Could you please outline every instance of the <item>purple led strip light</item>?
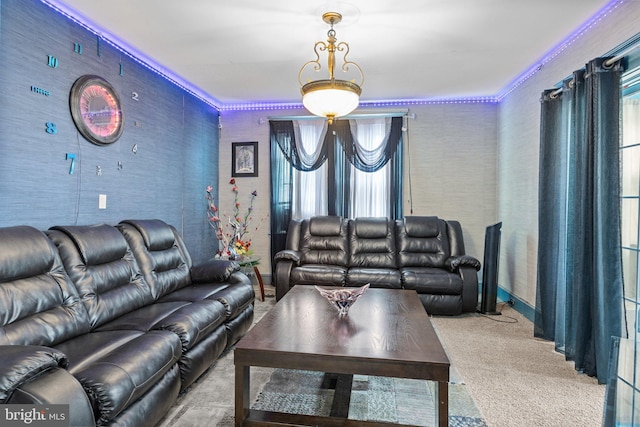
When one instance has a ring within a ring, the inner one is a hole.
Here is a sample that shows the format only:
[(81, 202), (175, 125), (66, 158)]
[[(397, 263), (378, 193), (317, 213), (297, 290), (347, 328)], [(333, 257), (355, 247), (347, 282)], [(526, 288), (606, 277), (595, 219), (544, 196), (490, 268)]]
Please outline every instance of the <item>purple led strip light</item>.
[[(97, 36), (133, 60), (199, 99), (220, 111), (238, 111), (277, 110), (303, 108), (302, 103), (253, 102), (249, 103), (223, 104), (202, 90), (187, 82), (167, 69), (154, 62), (122, 41), (111, 35), (107, 37), (101, 32), (96, 30), (97, 26), (87, 23), (88, 19), (80, 18), (80, 14), (54, 0), (39, 0), (44, 4), (73, 21)], [(560, 42), (532, 66), (507, 85), (499, 94), (491, 96), (427, 99), (411, 99), (360, 101), (360, 107), (386, 107), (420, 105), (451, 104), (498, 103), (539, 71), (542, 67), (560, 54), (622, 4), (626, 0), (611, 0), (588, 21), (565, 39)]]

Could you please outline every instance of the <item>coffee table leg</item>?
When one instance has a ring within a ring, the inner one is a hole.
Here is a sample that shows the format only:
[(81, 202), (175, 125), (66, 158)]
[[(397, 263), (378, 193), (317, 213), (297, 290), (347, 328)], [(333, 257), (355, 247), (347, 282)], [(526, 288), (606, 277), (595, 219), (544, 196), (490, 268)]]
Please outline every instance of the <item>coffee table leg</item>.
[(250, 366), (235, 365), (235, 426), (238, 427), (242, 426), (244, 421), (248, 414), (250, 402), (249, 403), (250, 395)]
[(437, 383), (436, 401), (437, 403), (437, 423), (439, 427), (448, 427), (448, 382), (442, 381)]

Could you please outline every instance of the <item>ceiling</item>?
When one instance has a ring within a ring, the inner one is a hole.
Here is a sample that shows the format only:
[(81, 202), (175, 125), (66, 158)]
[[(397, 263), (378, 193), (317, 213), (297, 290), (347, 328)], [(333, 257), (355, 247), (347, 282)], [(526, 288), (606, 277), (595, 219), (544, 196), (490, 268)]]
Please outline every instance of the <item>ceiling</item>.
[[(315, 57), (313, 49), (315, 42), (326, 39), (329, 26), (320, 19), (324, 12), (337, 11), (343, 15), (343, 21), (335, 26), (337, 39), (350, 44), (349, 58), (361, 67), (365, 76), (361, 100), (368, 101), (414, 100), (499, 96), (570, 36), (586, 26), (604, 7), (615, 2), (608, 0), (404, 0), (396, 2), (387, 0), (232, 0), (43, 0), (76, 17), (107, 39), (114, 41), (187, 85), (219, 107), (256, 103), (300, 103), (299, 71), (302, 65)], [(326, 78), (326, 54), (319, 57), (323, 68), (318, 78)], [(343, 63), (339, 56), (337, 67)]]

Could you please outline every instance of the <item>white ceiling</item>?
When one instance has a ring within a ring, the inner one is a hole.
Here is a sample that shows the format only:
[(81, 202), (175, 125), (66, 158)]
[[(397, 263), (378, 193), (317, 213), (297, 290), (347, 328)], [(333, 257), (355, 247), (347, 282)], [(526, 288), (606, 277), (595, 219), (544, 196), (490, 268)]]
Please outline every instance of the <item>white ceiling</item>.
[[(561, 42), (580, 28), (611, 1), (603, 0), (331, 0), (48, 0), (74, 15), (107, 38), (117, 41), (126, 41), (126, 45), (194, 87), (219, 106), (257, 102), (276, 103), (300, 102), (298, 75), (300, 67), (314, 57), (313, 47), (316, 41), (325, 40), (329, 27), (320, 17), (326, 10), (343, 13), (343, 21), (335, 27), (338, 41), (347, 41), (350, 46), (349, 59), (357, 63), (365, 72), (362, 101), (427, 99), (490, 96), (499, 95)], [(322, 55), (321, 62), (326, 68), (326, 56)]]

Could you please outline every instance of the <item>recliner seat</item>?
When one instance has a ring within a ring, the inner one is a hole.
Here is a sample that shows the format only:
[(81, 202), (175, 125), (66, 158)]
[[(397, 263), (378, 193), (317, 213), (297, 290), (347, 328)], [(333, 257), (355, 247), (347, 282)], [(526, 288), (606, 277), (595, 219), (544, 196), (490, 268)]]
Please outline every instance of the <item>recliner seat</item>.
[(415, 289), (428, 313), (453, 315), (476, 310), (478, 295), (477, 272), (480, 268), (480, 261), (465, 254), (462, 232), (459, 222), (441, 219), (437, 217), (410, 216), (394, 221), (387, 218), (358, 218), (349, 220), (336, 216), (320, 216), (302, 220), (291, 220), (287, 234), (287, 248), (275, 254), (275, 279), (277, 300), (282, 298), (290, 288), (297, 285), (361, 286), (369, 282), (372, 287)]
[[(40, 374), (12, 384), (21, 391), (5, 390), (8, 398), (4, 403), (13, 403), (14, 396), (20, 396), (23, 402), (29, 402), (25, 385), (42, 400), (53, 398), (55, 402), (63, 403), (56, 394), (69, 395), (79, 400), (70, 406), (72, 425), (106, 425), (116, 421), (121, 415), (127, 413), (134, 402), (146, 402), (150, 395), (158, 394), (148, 405), (152, 410), (139, 416), (127, 415), (140, 425), (160, 418), (176, 400), (180, 384), (177, 363), (181, 354), (181, 345), (178, 336), (168, 331), (148, 331), (124, 330), (101, 332), (92, 330), (90, 316), (73, 283), (67, 274), (55, 246), (42, 232), (29, 227), (0, 228), (0, 286), (6, 298), (0, 300), (2, 319), (0, 330), (0, 355), (20, 349), (25, 352), (23, 362), (30, 365), (32, 346), (44, 346), (52, 352), (59, 352), (65, 360), (65, 372), (58, 372), (55, 385), (47, 375)], [(19, 375), (24, 366), (16, 365), (13, 373), (0, 371), (1, 378)]]
[(141, 273), (134, 256), (124, 237), (116, 228), (104, 225), (54, 227), (47, 232), (50, 239), (56, 244), (66, 269), (89, 313), (92, 330), (96, 332), (129, 330), (147, 332), (155, 330), (166, 330), (175, 333), (179, 338), (182, 345), (182, 352), (179, 363), (181, 375), (181, 389), (186, 388), (218, 358), (227, 345), (224, 328), (219, 328), (226, 319), (225, 307), (217, 300), (159, 302)]
[[(146, 233), (150, 249), (148, 261), (154, 270), (143, 271), (137, 261), (147, 248), (139, 241), (136, 254), (121, 229), (103, 224), (88, 226), (58, 226), (44, 232), (28, 226), (0, 228), (0, 337), (0, 403), (45, 404), (66, 403), (70, 405), (70, 426), (112, 425), (125, 426), (154, 426), (175, 403), (178, 395), (216, 361), (220, 354), (248, 330), (253, 318), (253, 287), (236, 263), (216, 260), (193, 266), (188, 252), (176, 229), (158, 220), (133, 221)], [(141, 234), (128, 230), (129, 237)]]
[(253, 287), (247, 276), (240, 272), (237, 263), (217, 260), (194, 267), (190, 256), (182, 239), (175, 228), (159, 220), (124, 220), (116, 226), (127, 241), (144, 277), (151, 287), (155, 298), (161, 303), (168, 303), (178, 301), (190, 301), (194, 302), (212, 300), (220, 302), (225, 307), (225, 319), (223, 324), (227, 333), (227, 347), (231, 346), (248, 330), (253, 320), (253, 306), (255, 295)]

